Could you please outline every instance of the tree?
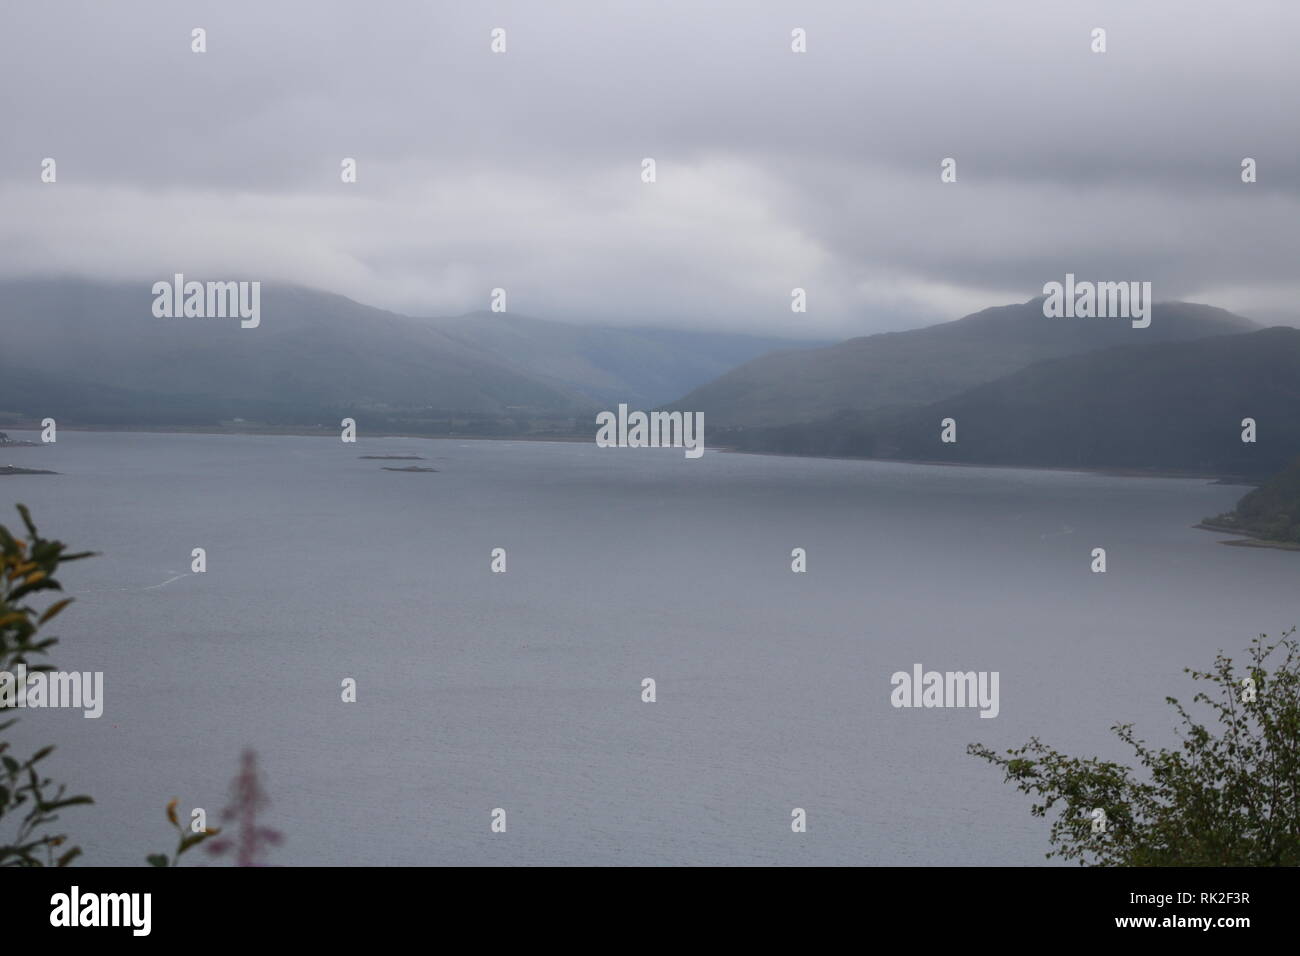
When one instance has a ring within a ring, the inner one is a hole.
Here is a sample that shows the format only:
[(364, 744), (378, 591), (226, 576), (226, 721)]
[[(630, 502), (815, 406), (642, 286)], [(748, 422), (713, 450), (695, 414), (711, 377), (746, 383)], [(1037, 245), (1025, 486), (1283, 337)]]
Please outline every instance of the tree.
[[(42, 611), (23, 602), (36, 592), (63, 590), (54, 576), (61, 564), (93, 556), (93, 551), (68, 554), (64, 543), (43, 538), (38, 532), (27, 508), (19, 503), (18, 510), (26, 530), (25, 538), (16, 538), (7, 527), (0, 525), (0, 714), (16, 706), (18, 679), (13, 669), (22, 664), (28, 673), (53, 671), (52, 665), (42, 660), (59, 639), (42, 635), (40, 630), (65, 609), (74, 599), (62, 598)], [(67, 787), (43, 776), (37, 766), (56, 749), (47, 745), (25, 760), (9, 755), (9, 743), (0, 738), (0, 827), (17, 818), (16, 831), (9, 842), (0, 842), (0, 866), (66, 866), (82, 852), (78, 846), (64, 847), (68, 835), (44, 830), (59, 819), (57, 811), (70, 806), (94, 803), (88, 795), (67, 796)], [(167, 806), (167, 817), (179, 834), (178, 848), (171, 859), (158, 853), (148, 859), (155, 865), (175, 865), (182, 853), (220, 831), (212, 828), (188, 834), (177, 820), (175, 799)], [(14, 725), (16, 719), (0, 721), (0, 733)]]
[(1057, 809), (1049, 837), (1054, 849), (1045, 855), (1078, 860), (1081, 865), (1170, 866), (1300, 866), (1300, 647), (1293, 628), (1271, 645), (1264, 634), (1251, 643), (1248, 666), (1240, 674), (1221, 650), (1211, 671), (1184, 670), (1195, 680), (1209, 682), (1211, 688), (1197, 692), (1191, 700), (1212, 712), (1219, 727), (1203, 725), (1176, 697), (1165, 698), (1179, 716), (1181, 744), (1177, 749), (1154, 748), (1136, 736), (1131, 723), (1111, 728), (1134, 752), (1142, 771), (1102, 759), (1069, 757), (1046, 746), (1036, 738), (1002, 755), (981, 744), (971, 744), (967, 751), (1004, 769), (1005, 780), (1036, 799), (1030, 811), (1040, 818)]
[[(41, 538), (25, 505), (16, 506), (26, 529), (25, 538), (17, 538), (4, 526), (0, 524), (0, 715), (16, 706), (17, 678), (12, 670), (21, 664), (30, 672), (52, 671), (52, 666), (42, 660), (59, 639), (41, 635), (41, 630), (73, 601), (64, 597), (42, 610), (25, 603), (34, 593), (62, 590), (54, 576), (61, 564), (91, 556), (91, 552), (68, 554), (62, 542)], [(66, 785), (56, 784), (42, 775), (37, 765), (53, 752), (54, 746), (43, 747), (24, 760), (9, 754), (9, 743), (0, 738), (0, 828), (17, 819), (17, 830), (8, 842), (0, 842), (0, 866), (65, 866), (81, 853), (78, 847), (63, 848), (67, 835), (44, 831), (59, 819), (57, 811), (70, 806), (94, 802), (88, 795), (67, 795)], [(0, 720), (0, 733), (17, 723), (17, 719)]]

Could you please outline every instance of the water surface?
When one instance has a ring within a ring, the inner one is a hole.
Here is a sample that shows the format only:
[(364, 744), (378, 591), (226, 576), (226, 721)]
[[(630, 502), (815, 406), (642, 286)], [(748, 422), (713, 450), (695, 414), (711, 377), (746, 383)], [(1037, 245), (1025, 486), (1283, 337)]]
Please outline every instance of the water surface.
[[(362, 438), (356, 445), (307, 437), (62, 432), (56, 446), (10, 450), (5, 460), (63, 474), (0, 479), (6, 524), (15, 525), (14, 500), (30, 504), (42, 531), (104, 556), (68, 566), (62, 580), (78, 601), (60, 618), (57, 667), (105, 672), (107, 706), (99, 721), (62, 711), (25, 712), (18, 748), (58, 742), (48, 769), (97, 801), (63, 816), (90, 864), (134, 864), (172, 845), (162, 807), (173, 796), (216, 817), (243, 746), (258, 750), (272, 801), (264, 819), (286, 835), (270, 862), (313, 864), (1040, 864), (1048, 831), (994, 769), (963, 753), (969, 741), (1012, 747), (1033, 734), (1072, 752), (1125, 756), (1107, 732), (1112, 722), (1137, 721), (1150, 739), (1172, 740), (1167, 694), (1192, 696), (1182, 667), (1210, 665), (1215, 652), (1300, 622), (1297, 553), (1225, 547), (1193, 522), (1229, 508), (1245, 489), (1184, 480), (707, 453), (691, 462), (679, 450), (601, 449), (585, 444)], [(1001, 714), (891, 708), (889, 676), (917, 662), (936, 670), (999, 671)], [(361, 454), (423, 454), (438, 473), (389, 473)], [(1107, 548), (1109, 572), (1090, 573), (1092, 548)], [(791, 808), (807, 809), (808, 833), (790, 832)], [(190, 574), (192, 548), (207, 549), (208, 572)], [(358, 680), (358, 703), (340, 702), (342, 678)], [(508, 573), (490, 573), (490, 552), (506, 548)], [(489, 832), (494, 807), (507, 809), (507, 834)], [(808, 573), (790, 572), (794, 547), (807, 549)], [(658, 702), (641, 703), (644, 677), (656, 679)]]

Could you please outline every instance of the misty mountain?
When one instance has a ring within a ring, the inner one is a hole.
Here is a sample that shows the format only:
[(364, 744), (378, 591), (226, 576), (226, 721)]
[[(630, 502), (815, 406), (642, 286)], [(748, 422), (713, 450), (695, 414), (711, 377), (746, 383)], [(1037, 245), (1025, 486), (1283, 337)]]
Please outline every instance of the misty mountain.
[(527, 369), (536, 377), (574, 389), (608, 409), (621, 401), (635, 408), (652, 408), (663, 404), (745, 362), (778, 349), (811, 348), (829, 343), (732, 334), (659, 329), (582, 326), (503, 313), (479, 312), (460, 317), (430, 320), (439, 331), (461, 344)]
[[(921, 408), (864, 414), (847, 412), (819, 422), (764, 429), (741, 429), (714, 439), (748, 450), (1021, 466), (1111, 468), (1263, 477), (1284, 467), (1300, 450), (1300, 330), (1278, 327), (1248, 333), (1188, 341), (1133, 345), (1043, 361), (993, 382), (982, 384)], [(1241, 442), (1241, 421), (1254, 418), (1259, 429), (1256, 443)], [(942, 443), (940, 422), (947, 417), (956, 420), (957, 442)]]
[(459, 416), (497, 433), (533, 430), (526, 423), (537, 419), (560, 420), (562, 430), (614, 401), (659, 402), (717, 375), (724, 367), (770, 349), (774, 340), (735, 336), (579, 327), (487, 312), (458, 319), (417, 319), (361, 305), (343, 297), (291, 286), (263, 285), (260, 327), (246, 329), (234, 318), (156, 318), (149, 283), (100, 283), (76, 278), (0, 281), (0, 411), (30, 417), (52, 416), (84, 424), (210, 424), (234, 418), (285, 424), (313, 424), (344, 414), (365, 416), (373, 427), (425, 429), (434, 419)]
[(1155, 303), (1150, 328), (1136, 329), (1125, 319), (1045, 319), (1040, 297), (1021, 304), (990, 308), (954, 321), (913, 330), (855, 338), (830, 347), (773, 353), (746, 363), (670, 404), (672, 408), (703, 413), (712, 426), (758, 426), (817, 421), (842, 412), (873, 412), (888, 408), (922, 405), (1009, 374), (1042, 360), (1127, 344), (1148, 344), (1182, 341), (1258, 329), (1256, 323), (1218, 308), (1181, 302)]
[(342, 297), (291, 287), (262, 287), (260, 328), (242, 329), (237, 318), (155, 318), (148, 284), (98, 283), (79, 280), (18, 280), (0, 286), (0, 409), (24, 411), (59, 407), (65, 416), (103, 422), (109, 411), (128, 420), (154, 409), (150, 420), (204, 422), (241, 413), (243, 417), (278, 420), (314, 409), (364, 409), (429, 408), (495, 416), (513, 410), (559, 413), (583, 412), (590, 403), (575, 391), (537, 380), (523, 370), (461, 345), (425, 323), (361, 305)]

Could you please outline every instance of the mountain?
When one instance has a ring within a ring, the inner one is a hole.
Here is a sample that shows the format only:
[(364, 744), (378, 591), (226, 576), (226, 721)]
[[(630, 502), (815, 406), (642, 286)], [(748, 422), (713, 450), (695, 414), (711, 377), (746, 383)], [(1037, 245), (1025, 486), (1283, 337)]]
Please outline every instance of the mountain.
[(1213, 529), (1234, 532), (1271, 541), (1300, 545), (1300, 458), (1297, 458), (1290, 466), (1244, 496), (1233, 511), (1204, 521), (1203, 526)]
[(571, 433), (580, 421), (619, 401), (652, 405), (715, 376), (729, 364), (769, 350), (776, 340), (651, 330), (594, 329), (486, 312), (453, 320), (413, 318), (361, 305), (344, 297), (292, 286), (263, 284), (260, 327), (244, 329), (236, 318), (155, 318), (150, 283), (108, 283), (77, 279), (27, 279), (0, 282), (0, 410), (8, 419), (53, 417), (74, 424), (207, 425), (234, 418), (285, 425), (317, 424), (352, 414), (369, 427), (420, 432), (453, 430), (505, 434), (545, 430)]
[[(1022, 466), (1110, 468), (1261, 477), (1281, 469), (1300, 451), (1300, 330), (1280, 327), (1192, 341), (1125, 346), (1039, 362), (1012, 374), (915, 409), (870, 414), (844, 413), (816, 423), (727, 432), (713, 440), (749, 450)], [(942, 443), (940, 422), (947, 417), (956, 420), (956, 443)], [(1241, 442), (1242, 419), (1257, 421), (1257, 442)]]
[(539, 378), (576, 390), (607, 409), (622, 401), (634, 408), (655, 408), (745, 362), (778, 349), (807, 348), (828, 344), (820, 341), (801, 341), (723, 333), (575, 325), (503, 313), (477, 312), (462, 317), (430, 320), (439, 331), (461, 344), (525, 368)]
[(244, 330), (237, 319), (154, 317), (149, 283), (123, 284), (60, 279), (11, 281), (0, 284), (0, 409), (56, 412), (83, 421), (200, 422), (235, 416), (279, 421), (316, 420), (323, 410), (431, 409), (477, 415), (501, 415), (513, 411), (555, 414), (585, 412), (592, 403), (575, 391), (542, 381), (522, 370), (461, 345), (425, 323), (361, 305), (343, 297), (292, 287), (263, 286), (261, 300), (261, 326)]
[(1024, 303), (987, 309), (957, 320), (919, 329), (855, 338), (826, 348), (781, 351), (752, 360), (671, 403), (673, 409), (702, 412), (712, 426), (768, 426), (825, 419), (842, 412), (873, 412), (890, 408), (922, 405), (1027, 367), (1037, 361), (1126, 344), (1174, 342), (1259, 329), (1256, 323), (1218, 308), (1182, 302), (1156, 303), (1149, 328), (1136, 329), (1123, 319), (1050, 319), (1043, 316), (1042, 296)]

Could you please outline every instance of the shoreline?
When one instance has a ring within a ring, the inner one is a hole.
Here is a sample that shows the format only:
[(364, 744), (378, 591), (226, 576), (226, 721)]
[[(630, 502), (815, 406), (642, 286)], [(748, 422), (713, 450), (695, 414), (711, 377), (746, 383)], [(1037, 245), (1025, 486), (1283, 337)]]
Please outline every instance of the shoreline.
[[(1257, 487), (1260, 482), (1237, 475), (1079, 466), (1037, 466), (925, 460), (809, 455), (744, 450), (723, 445), (708, 449), (718, 453), (802, 459), (969, 468), (1071, 473), (1101, 477), (1124, 477), (1199, 480), (1218, 485)], [(119, 434), (162, 434), (313, 437), (318, 438), (337, 438), (333, 430), (287, 426), (245, 427), (211, 426), (153, 426), (107, 427), (65, 425), (65, 431)], [(367, 437), (436, 440), (560, 443), (585, 443), (593, 440), (585, 436), (565, 436), (433, 435), (398, 432), (379, 432)], [(1235, 537), (1217, 542), (1224, 545), (1300, 552), (1300, 544), (1273, 540), (1242, 530), (1200, 521), (1192, 528)], [(0, 476), (55, 474), (59, 472), (0, 465)], [(10, 442), (2, 448), (41, 447), (33, 442)], [(417, 460), (420, 456), (362, 456), (357, 457), (381, 459), (399, 458)], [(21, 425), (8, 425), (14, 431), (40, 431)], [(391, 471), (413, 471), (417, 468), (386, 468)]]
[[(1062, 472), (1111, 477), (1168, 478), (1206, 481), (1216, 484), (1257, 488), (1262, 482), (1240, 475), (1153, 469), (1138, 469), (1097, 466), (1060, 466), (958, 462), (918, 459), (877, 458), (852, 456), (807, 455), (740, 449), (726, 445), (716, 445), (705, 450), (721, 453), (814, 460), (877, 462), (890, 464), (1033, 471)], [(70, 432), (225, 435), (314, 437), (323, 438), (337, 437), (336, 430), (301, 426), (230, 427), (226, 426), (105, 426), (61, 425), (61, 429)], [(593, 441), (593, 437), (578, 435), (498, 435), (464, 434), (434, 435), (420, 433), (379, 431), (365, 437), (440, 440), (563, 443), (584, 443)], [(11, 424), (7, 428), (16, 431), (41, 431), (37, 425)], [(40, 447), (36, 442), (25, 447)]]
[(1300, 543), (1273, 540), (1239, 528), (1232, 528), (1203, 521), (1190, 527), (1215, 533), (1236, 536), (1233, 540), (1225, 540), (1217, 543), (1237, 547), (1265, 548), (1288, 551), (1300, 551)]
[(1258, 487), (1262, 482), (1239, 475), (1147, 469), (1131, 469), (1097, 466), (1060, 466), (959, 462), (919, 459), (877, 458), (850, 456), (799, 455), (787, 453), (744, 450), (726, 446), (715, 446), (709, 450), (729, 453), (811, 460), (864, 461), (897, 464), (969, 468), (1061, 472), (1113, 477), (1171, 478), (1193, 480), (1204, 480), (1212, 484), (1249, 487)]
[[(120, 434), (176, 434), (311, 437), (338, 439), (338, 428), (314, 428), (307, 426), (228, 427), (224, 426), (107, 426), (59, 425), (59, 431)], [(592, 440), (583, 436), (549, 435), (525, 435), (441, 434), (379, 431), (366, 433), (367, 438), (408, 438), (433, 440), (512, 441), (525, 441), (579, 443)], [(40, 432), (39, 426), (9, 424), (9, 430)], [(40, 447), (40, 443), (25, 443), (24, 447)], [(21, 443), (14, 443), (0, 447), (16, 447)]]

